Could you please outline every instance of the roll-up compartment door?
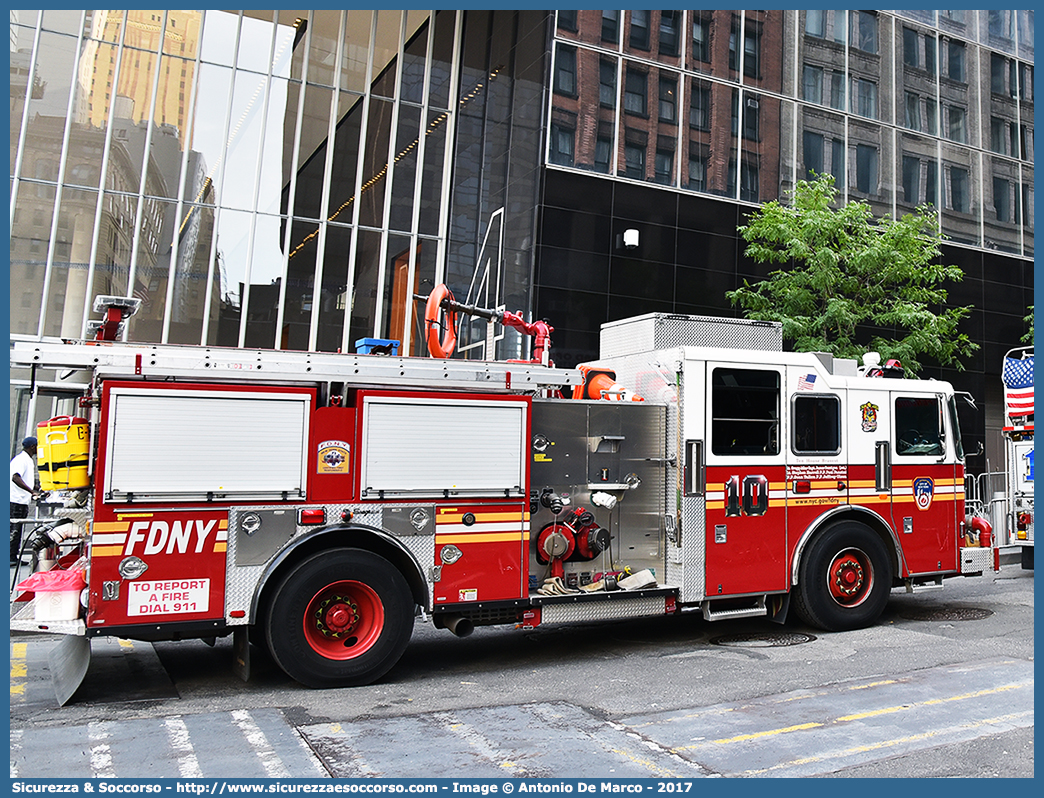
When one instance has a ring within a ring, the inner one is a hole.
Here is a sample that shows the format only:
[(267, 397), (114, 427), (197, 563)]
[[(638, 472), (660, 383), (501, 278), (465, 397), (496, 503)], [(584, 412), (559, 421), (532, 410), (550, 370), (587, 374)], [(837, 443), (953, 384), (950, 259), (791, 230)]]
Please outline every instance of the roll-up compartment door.
[(113, 388), (109, 393), (107, 461), (105, 471), (106, 496), (113, 500), (237, 498), (301, 499), (305, 496), (309, 413), (312, 397), (310, 392), (238, 392), (234, 391)]
[(367, 396), (364, 401), (360, 474), (362, 496), (428, 495), (437, 496), (489, 496), (512, 497), (526, 495), (526, 473), (528, 446), (528, 401), (524, 399), (492, 400), (458, 398)]

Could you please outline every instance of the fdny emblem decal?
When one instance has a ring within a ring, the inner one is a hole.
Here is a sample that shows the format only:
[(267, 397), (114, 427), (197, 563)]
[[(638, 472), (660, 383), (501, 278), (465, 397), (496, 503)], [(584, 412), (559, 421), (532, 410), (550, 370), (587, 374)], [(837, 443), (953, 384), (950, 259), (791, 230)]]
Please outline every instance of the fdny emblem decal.
[(920, 511), (928, 510), (932, 502), (934, 494), (934, 481), (930, 478), (922, 477), (914, 480), (913, 485), (913, 490), (915, 502)]
[(878, 415), (879, 407), (871, 402), (867, 402), (860, 406), (861, 416), (861, 429), (865, 432), (875, 432), (878, 427)]
[(348, 470), (350, 447), (347, 442), (338, 440), (322, 441), (318, 447), (318, 474), (347, 474)]

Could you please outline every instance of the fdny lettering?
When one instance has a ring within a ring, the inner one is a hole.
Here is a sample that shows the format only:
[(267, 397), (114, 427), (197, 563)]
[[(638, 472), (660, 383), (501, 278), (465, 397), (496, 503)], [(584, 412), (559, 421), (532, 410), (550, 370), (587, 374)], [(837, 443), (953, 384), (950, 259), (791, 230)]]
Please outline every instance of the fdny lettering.
[(195, 531), (195, 540), (194, 553), (201, 553), (208, 537), (217, 524), (217, 520), (189, 520), (183, 523), (177, 519), (170, 524), (164, 520), (134, 522), (130, 529), (124, 554), (128, 556), (133, 554), (137, 543), (143, 543), (142, 555), (153, 555), (162, 552), (169, 554), (177, 553), (186, 554), (192, 544), (192, 536)]

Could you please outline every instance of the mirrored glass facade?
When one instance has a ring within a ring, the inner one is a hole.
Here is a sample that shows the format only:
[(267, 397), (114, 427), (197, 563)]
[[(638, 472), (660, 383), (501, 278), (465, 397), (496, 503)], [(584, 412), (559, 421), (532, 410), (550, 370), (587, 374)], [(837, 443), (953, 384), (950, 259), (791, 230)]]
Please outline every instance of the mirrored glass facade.
[(445, 280), (466, 295), (480, 255), (498, 262), (491, 289), (501, 304), (528, 308), (542, 113), (545, 12), (457, 12), (336, 10), (239, 12), (154, 10), (148, 11), (11, 11), (11, 190), (12, 334), (81, 337), (98, 294), (134, 295), (144, 303), (124, 333), (130, 340), (353, 352), (357, 338), (398, 338), (405, 352), (419, 351), (414, 296)]

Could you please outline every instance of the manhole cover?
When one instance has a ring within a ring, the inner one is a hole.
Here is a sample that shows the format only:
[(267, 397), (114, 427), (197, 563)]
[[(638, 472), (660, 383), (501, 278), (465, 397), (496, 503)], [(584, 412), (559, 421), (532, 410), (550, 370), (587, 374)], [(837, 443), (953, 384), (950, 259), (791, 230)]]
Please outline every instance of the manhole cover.
[(780, 647), (793, 646), (813, 641), (817, 638), (811, 634), (797, 633), (777, 633), (775, 634), (734, 635), (726, 635), (713, 638), (709, 641), (715, 645), (730, 647)]
[(909, 620), (926, 621), (967, 621), (982, 620), (991, 616), (993, 612), (989, 610), (979, 608), (957, 607), (950, 608), (927, 607), (923, 608), (906, 610), (900, 613), (902, 617)]

